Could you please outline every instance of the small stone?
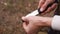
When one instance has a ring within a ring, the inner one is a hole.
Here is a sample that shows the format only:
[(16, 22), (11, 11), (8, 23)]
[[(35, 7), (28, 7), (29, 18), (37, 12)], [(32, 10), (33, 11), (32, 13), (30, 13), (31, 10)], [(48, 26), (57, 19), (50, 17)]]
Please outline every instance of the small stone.
[(3, 4), (7, 6), (7, 3), (5, 3)]

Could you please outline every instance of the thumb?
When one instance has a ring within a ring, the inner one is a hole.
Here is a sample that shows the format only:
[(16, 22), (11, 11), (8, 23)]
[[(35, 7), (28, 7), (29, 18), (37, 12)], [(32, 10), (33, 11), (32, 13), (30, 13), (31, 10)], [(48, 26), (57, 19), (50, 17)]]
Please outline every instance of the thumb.
[(22, 17), (22, 19), (24, 22), (28, 22), (28, 19), (26, 17)]

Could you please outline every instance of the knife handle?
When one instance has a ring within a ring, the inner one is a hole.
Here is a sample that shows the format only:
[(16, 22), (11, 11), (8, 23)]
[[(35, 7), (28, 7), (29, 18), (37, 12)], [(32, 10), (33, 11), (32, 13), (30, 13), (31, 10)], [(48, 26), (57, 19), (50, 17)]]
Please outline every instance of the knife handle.
[(55, 0), (55, 2), (48, 5), (47, 7), (44, 11), (40, 11), (40, 7), (38, 10), (39, 14), (44, 13), (48, 8), (49, 7), (51, 7), (53, 5), (51, 4), (58, 3), (58, 0)]

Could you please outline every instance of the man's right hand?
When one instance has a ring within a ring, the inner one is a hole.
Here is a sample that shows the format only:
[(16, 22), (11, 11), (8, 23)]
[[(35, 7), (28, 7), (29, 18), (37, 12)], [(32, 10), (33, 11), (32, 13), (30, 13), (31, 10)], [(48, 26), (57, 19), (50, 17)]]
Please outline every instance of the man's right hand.
[(56, 8), (58, 4), (53, 2), (55, 2), (55, 0), (40, 0), (39, 3), (38, 8), (40, 8), (40, 11), (44, 11), (49, 4), (53, 3), (53, 5), (46, 10), (43, 14), (47, 14), (45, 13), (52, 11)]

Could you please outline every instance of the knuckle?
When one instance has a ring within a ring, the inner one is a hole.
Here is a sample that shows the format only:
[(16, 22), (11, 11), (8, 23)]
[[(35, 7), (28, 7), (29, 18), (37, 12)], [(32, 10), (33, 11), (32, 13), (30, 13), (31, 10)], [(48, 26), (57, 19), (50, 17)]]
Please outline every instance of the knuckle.
[(52, 8), (53, 6), (53, 8), (58, 6), (58, 4), (53, 4)]
[(53, 5), (58, 6), (58, 4), (56, 3)]

